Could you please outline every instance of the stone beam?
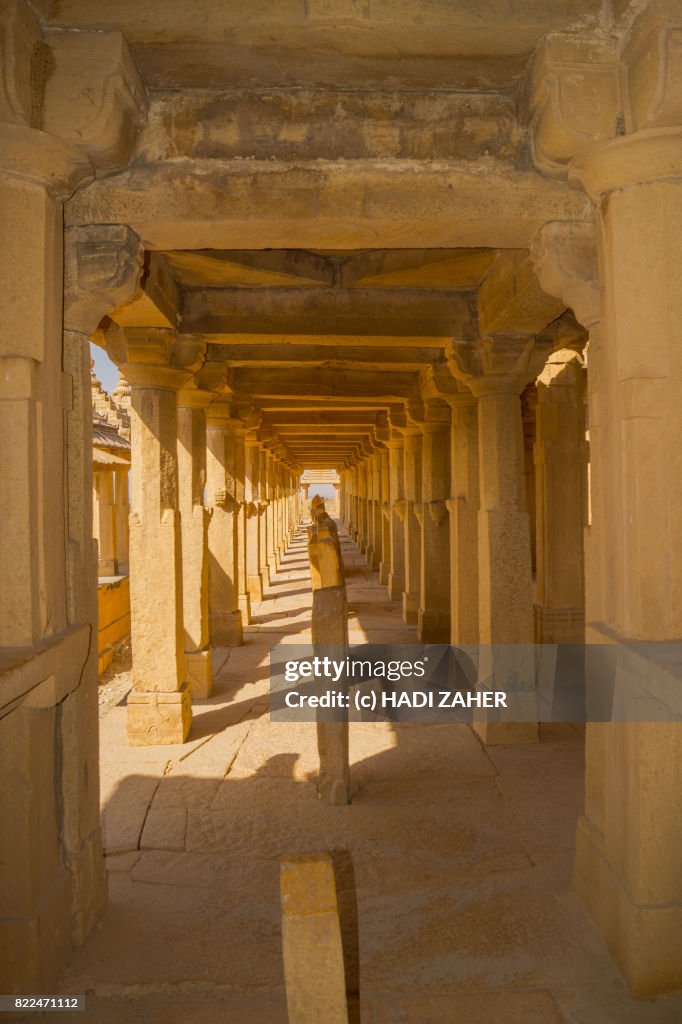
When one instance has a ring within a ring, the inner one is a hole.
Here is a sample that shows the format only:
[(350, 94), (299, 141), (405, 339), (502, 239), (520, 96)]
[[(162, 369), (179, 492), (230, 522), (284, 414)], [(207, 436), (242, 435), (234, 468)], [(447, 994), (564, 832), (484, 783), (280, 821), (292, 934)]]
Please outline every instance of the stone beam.
[(110, 318), (123, 327), (177, 328), (178, 310), (180, 306), (180, 290), (173, 274), (161, 254), (148, 251), (145, 255), (143, 277), (140, 289), (130, 301), (118, 307), (110, 313)]
[(343, 398), (347, 403), (354, 399), (392, 402), (418, 397), (418, 379), (415, 375), (401, 372), (389, 373), (381, 371), (347, 370), (341, 373), (336, 369), (319, 368), (305, 371), (298, 369), (256, 370), (240, 368), (234, 371), (234, 387), (239, 393), (250, 395), (262, 406), (262, 398), (292, 398), (304, 399), (311, 394), (319, 398)]
[(324, 429), (325, 426), (331, 426), (335, 429), (355, 429), (360, 426), (374, 426), (377, 417), (374, 412), (370, 410), (342, 409), (334, 410), (322, 409), (308, 409), (295, 411), (283, 410), (274, 410), (268, 413), (268, 420), (281, 432), (285, 432), (289, 429), (303, 430), (309, 428), (315, 430)]
[(395, 337), (417, 334), (424, 337), (473, 336), (473, 294), (422, 289), (399, 289), (280, 288), (264, 289), (248, 288), (216, 288), (192, 290), (185, 293), (182, 309), (182, 330), (202, 334), (245, 332), (252, 334), (298, 334), (315, 333), (381, 335), (386, 332)]
[(361, 161), (295, 167), (277, 162), (201, 160), (183, 162), (182, 170), (174, 160), (136, 166), (113, 178), (94, 182), (71, 200), (66, 212), (67, 223), (128, 223), (151, 249), (190, 249), (223, 248), (227, 239), (238, 238), (243, 248), (421, 248), (426, 237), (432, 247), (526, 248), (543, 223), (551, 219), (582, 220), (590, 215), (587, 198), (532, 171), (517, 170), (513, 165), (471, 161), (444, 167), (396, 159), (390, 166)]
[(261, 368), (282, 366), (287, 367), (327, 364), (356, 366), (368, 369), (394, 369), (419, 371), (424, 367), (442, 360), (446, 342), (445, 337), (441, 346), (428, 348), (369, 346), (352, 346), (340, 345), (335, 347), (298, 344), (283, 345), (279, 344), (251, 346), (245, 345), (208, 345), (208, 358), (218, 361), (225, 360), (231, 368), (255, 366)]
[[(405, 92), (396, 106), (394, 91), (387, 89), (326, 89), (277, 88), (269, 91), (244, 89), (218, 92), (174, 91), (154, 95), (148, 126), (138, 150), (145, 160), (176, 158), (190, 159), (207, 155), (206, 138), (210, 138), (210, 156), (221, 159), (277, 159), (286, 160), (387, 158), (410, 159), (474, 159), (481, 156), (507, 161), (519, 156), (522, 138), (511, 96), (471, 91)], [(202, 133), (196, 133), (196, 124), (202, 124)]]

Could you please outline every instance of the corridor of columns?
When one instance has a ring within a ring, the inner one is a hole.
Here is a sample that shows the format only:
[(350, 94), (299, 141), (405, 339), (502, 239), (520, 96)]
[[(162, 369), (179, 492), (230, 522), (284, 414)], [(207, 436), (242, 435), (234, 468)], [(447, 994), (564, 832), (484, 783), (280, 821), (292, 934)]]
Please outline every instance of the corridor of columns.
[[(283, 1019), (281, 906), (273, 887), (278, 864), (300, 852), (340, 856), (341, 901), (356, 908), (360, 955), (345, 950), (365, 1022), (564, 1020), (564, 1024), (679, 1021), (682, 984), (682, 658), (682, 335), (682, 137), (681, 0), (263, 0), (257, 5), (209, 0), (1, 0), (0, 5), (0, 836), (0, 997), (83, 987), (101, 1020), (185, 1020), (187, 1005), (211, 1020), (232, 1002), (236, 1021)], [(268, 662), (275, 642), (311, 642), (322, 623), (345, 643), (437, 644), (477, 652), (471, 695), (515, 690), (511, 715), (477, 714), (470, 725), (350, 723), (351, 781), (331, 807), (323, 788), (323, 749), (344, 752), (345, 729), (323, 732), (269, 719)], [(93, 352), (117, 373), (130, 422), (130, 488), (99, 481), (94, 533), (90, 361)], [(131, 663), (116, 663), (98, 686), (97, 566), (129, 572)], [(580, 697), (583, 680), (601, 684), (550, 725), (539, 689), (561, 644), (579, 663), (556, 699)], [(308, 480), (334, 481), (336, 523), (309, 507)], [(125, 558), (114, 559), (113, 533), (129, 513)]]
[[(60, 980), (60, 990), (87, 993), (90, 1016), (100, 1024), (237, 1021), (241, 1024), (287, 1024), (278, 898), (281, 858), (329, 848), (340, 859), (339, 895), (360, 940), (349, 938), (351, 976), (361, 984), (361, 1018), (374, 1024), (425, 1020), (439, 1024), (462, 1020), (514, 1024), (558, 1024), (563, 1020), (663, 1024), (682, 1008), (679, 999), (662, 1005), (634, 1003), (571, 890), (573, 832), (581, 801), (583, 746), (579, 729), (545, 725), (540, 746), (483, 747), (467, 725), (353, 723), (349, 739), (354, 793), (350, 807), (330, 807), (316, 798), (317, 756), (314, 724), (269, 721), (268, 655), (274, 641), (300, 643), (310, 637), (311, 597), (304, 530), (299, 529), (253, 611), (241, 647), (213, 648), (214, 693), (196, 708), (190, 743), (136, 748), (127, 745), (125, 695), (132, 682), (124, 670), (111, 678), (101, 708), (103, 836), (109, 884), (109, 906), (97, 931)], [(403, 624), (400, 600), (389, 600), (377, 574), (341, 527), (341, 546), (346, 569), (350, 643), (414, 643), (416, 627)]]

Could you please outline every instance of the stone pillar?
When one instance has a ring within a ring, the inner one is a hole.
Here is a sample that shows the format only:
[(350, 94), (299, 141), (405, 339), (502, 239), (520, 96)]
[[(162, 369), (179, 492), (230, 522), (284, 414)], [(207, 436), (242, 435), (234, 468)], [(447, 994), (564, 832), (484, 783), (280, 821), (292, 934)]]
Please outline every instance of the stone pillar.
[(370, 543), (368, 550), (368, 563), (372, 569), (378, 570), (381, 562), (382, 554), (382, 526), (383, 516), (382, 512), (381, 475), (381, 455), (378, 449), (370, 458), (368, 464), (368, 478), (371, 482), (371, 500), (369, 506), (369, 521)]
[[(600, 330), (591, 329), (588, 353), (592, 512), (586, 592), (587, 642), (678, 641), (682, 638), (682, 472), (680, 468), (682, 349), (682, 262), (679, 241), (682, 236), (682, 129), (648, 128), (596, 146), (574, 161), (571, 178), (585, 189), (595, 205), (602, 292)], [(596, 922), (634, 994), (646, 998), (682, 986), (682, 878), (679, 871), (680, 823), (682, 819), (682, 732), (678, 724), (636, 722), (587, 726), (585, 814), (578, 827), (575, 882), (579, 895)], [(657, 103), (679, 95), (672, 64), (661, 67), (662, 82), (656, 85)], [(614, 683), (616, 696), (629, 680), (617, 674)]]
[(384, 586), (388, 586), (391, 562), (391, 537), (390, 488), (390, 459), (388, 447), (383, 447), (380, 453), (381, 465), (381, 488), (382, 500), (381, 509), (382, 517), (381, 521), (382, 541), (382, 558), (379, 568), (379, 583)]
[(584, 568), (583, 535), (587, 522), (587, 458), (585, 434), (585, 371), (580, 353), (563, 348), (552, 354), (537, 381), (536, 434), (534, 453), (536, 472), (536, 571), (535, 638), (538, 643), (582, 643), (584, 639)]
[(421, 598), (421, 527), (415, 511), (422, 501), (422, 438), (418, 426), (406, 426), (402, 431), (404, 438), (404, 496), (405, 582), (403, 594), (403, 619), (405, 623), (417, 625)]
[(415, 512), (421, 528), (421, 570), (420, 599), (417, 624), (419, 641), (425, 643), (448, 643), (450, 638), (450, 584), (449, 527), (446, 501), (450, 492), (450, 454), (449, 450), (450, 410), (445, 404), (432, 401), (425, 404), (424, 420), (420, 427), (422, 435), (422, 476), (421, 503), (415, 506)]
[(237, 523), (237, 571), (236, 580), (238, 607), (241, 614), (242, 624), (247, 626), (251, 621), (251, 600), (247, 583), (247, 532), (248, 510), (245, 498), (246, 490), (246, 429), (241, 421), (235, 429), (235, 498), (239, 506), (236, 513)]
[(102, 469), (94, 473), (94, 501), (95, 511), (94, 520), (95, 538), (98, 544), (98, 577), (117, 575), (117, 558), (114, 509), (114, 472), (110, 469)]
[[(480, 681), (485, 688), (508, 691), (507, 721), (499, 722), (490, 712), (475, 722), (475, 729), (487, 744), (537, 741), (538, 735), (534, 681), (532, 585), (529, 521), (526, 501), (524, 452), (520, 395), (527, 383), (536, 377), (547, 355), (547, 347), (526, 336), (486, 337), (475, 346), (455, 342), (448, 351), (451, 371), (462, 380), (477, 398), (479, 458), (480, 507), (478, 523)], [(498, 645), (526, 645), (513, 657)]]
[(238, 601), (238, 531), (240, 503), (237, 497), (237, 483), (235, 429), (238, 422), (232, 418), (229, 403), (223, 400), (213, 401), (207, 411), (207, 441), (206, 504), (211, 510), (208, 531), (208, 584), (209, 632), (211, 643), (216, 646), (237, 646), (243, 642), (242, 617)]
[(269, 534), (270, 523), (268, 513), (270, 506), (270, 484), (268, 468), (269, 454), (262, 446), (258, 456), (258, 511), (259, 533), (259, 570), (264, 586), (269, 586), (270, 581), (268, 556), (270, 539)]
[(132, 502), (130, 545), (131, 635), (133, 655), (133, 689), (128, 698), (128, 742), (132, 745), (181, 743), (188, 737), (192, 720), (190, 691), (186, 683), (181, 534), (178, 506), (177, 421), (177, 393), (188, 380), (190, 374), (165, 366), (129, 362), (125, 367), (125, 374), (131, 386)]
[(245, 492), (244, 496), (246, 536), (245, 541), (246, 573), (246, 588), (251, 600), (259, 602), (263, 601), (263, 578), (261, 570), (260, 487), (260, 445), (253, 433), (247, 433), (245, 437)]
[(212, 693), (212, 674), (209, 638), (209, 571), (208, 532), (211, 512), (204, 504), (207, 457), (206, 409), (215, 397), (214, 393), (198, 388), (185, 388), (178, 393), (178, 486), (181, 533), (184, 639), (186, 678), (192, 698), (207, 698)]
[(374, 492), (375, 485), (374, 474), (374, 455), (370, 453), (365, 463), (366, 467), (367, 520), (366, 533), (367, 543), (365, 553), (367, 564), (371, 569), (374, 559), (374, 503), (375, 499)]
[(358, 515), (358, 536), (357, 543), (361, 553), (366, 553), (368, 541), (368, 512), (367, 489), (367, 482), (368, 472), (367, 459), (364, 457), (358, 467), (358, 496), (359, 500)]
[(267, 567), (268, 583), (277, 571), (277, 564), (275, 556), (276, 544), (275, 536), (277, 511), (277, 497), (275, 477), (275, 456), (268, 450), (265, 454), (265, 466), (267, 486), (267, 505), (265, 509), (266, 529), (266, 556), (265, 563)]
[(129, 568), (129, 517), (130, 513), (129, 502), (129, 467), (115, 470), (115, 497), (114, 514), (117, 557), (117, 570), (119, 574), (124, 575), (128, 574)]
[(461, 392), (446, 399), (451, 406), (451, 496), (447, 501), (450, 531), (450, 605), (451, 627), (450, 644), (477, 644), (479, 640), (478, 571), (479, 465), (477, 399), (461, 384)]
[(389, 450), (389, 520), (390, 532), (389, 539), (390, 565), (387, 584), (389, 595), (392, 600), (401, 600), (404, 587), (404, 527), (397, 503), (404, 501), (404, 445), (402, 436), (396, 431), (391, 430), (390, 437), (386, 443)]
[[(97, 660), (91, 637), (96, 634), (96, 566), (92, 533), (92, 421), (89, 368), (81, 334), (69, 329), (62, 334), (62, 200), (93, 173), (89, 163), (75, 148), (17, 123), (0, 125), (0, 221), (4, 229), (0, 263), (0, 509), (0, 557), (4, 582), (0, 589), (0, 645), (5, 649), (0, 675), (0, 822), (0, 987), (4, 993), (50, 991), (73, 943), (82, 943), (107, 897), (99, 835), (97, 735)], [(5, 96), (17, 69), (9, 42), (4, 61)], [(23, 22), (18, 38), (30, 50), (20, 68), (28, 70), (34, 40)]]

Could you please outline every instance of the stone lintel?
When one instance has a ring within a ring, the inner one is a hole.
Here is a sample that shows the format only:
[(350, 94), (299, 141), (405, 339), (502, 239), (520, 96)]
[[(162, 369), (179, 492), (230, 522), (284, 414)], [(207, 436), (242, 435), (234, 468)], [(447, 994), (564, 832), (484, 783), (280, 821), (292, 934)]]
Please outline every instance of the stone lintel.
[(434, 248), (478, 247), (495, 248), (526, 248), (547, 219), (583, 219), (590, 210), (586, 198), (532, 171), (521, 171), (508, 164), (492, 167), (487, 163), (467, 162), (440, 167), (413, 161), (398, 161), (378, 166), (371, 161), (316, 162), (314, 166), (265, 161), (188, 161), (184, 174), (178, 175), (175, 161), (140, 165), (108, 179), (98, 181), (77, 195), (66, 211), (67, 223), (129, 223), (151, 249), (220, 249), (226, 238), (239, 238), (243, 249), (289, 248), (294, 237), (300, 249), (422, 247), (426, 237)]

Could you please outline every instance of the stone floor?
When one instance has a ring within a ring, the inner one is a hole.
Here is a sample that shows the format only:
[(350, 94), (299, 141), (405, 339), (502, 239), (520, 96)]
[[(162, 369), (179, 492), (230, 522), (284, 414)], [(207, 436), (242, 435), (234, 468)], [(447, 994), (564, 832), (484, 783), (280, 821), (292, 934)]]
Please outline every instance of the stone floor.
[[(280, 858), (295, 852), (335, 851), (346, 930), (349, 975), (359, 977), (362, 1024), (553, 1024), (671, 1024), (682, 1019), (682, 999), (634, 1002), (571, 891), (572, 838), (581, 803), (582, 739), (571, 727), (545, 727), (541, 745), (484, 749), (467, 726), (362, 724), (352, 726), (351, 749), (356, 796), (351, 807), (326, 807), (315, 798), (315, 725), (268, 722), (268, 652), (274, 641), (309, 638), (311, 604), (304, 538), (299, 534), (271, 583), (240, 648), (215, 650), (215, 696), (196, 706), (191, 742), (178, 747), (128, 748), (125, 739), (125, 699), (130, 674), (109, 675), (101, 707), (102, 803), (111, 900), (105, 918), (85, 947), (75, 954), (59, 985), (63, 993), (87, 993), (87, 1012), (70, 1016), (98, 1024), (286, 1024), (286, 1010), (281, 958), (278, 877)], [(414, 640), (414, 634), (347, 537), (343, 537), (353, 640)]]

